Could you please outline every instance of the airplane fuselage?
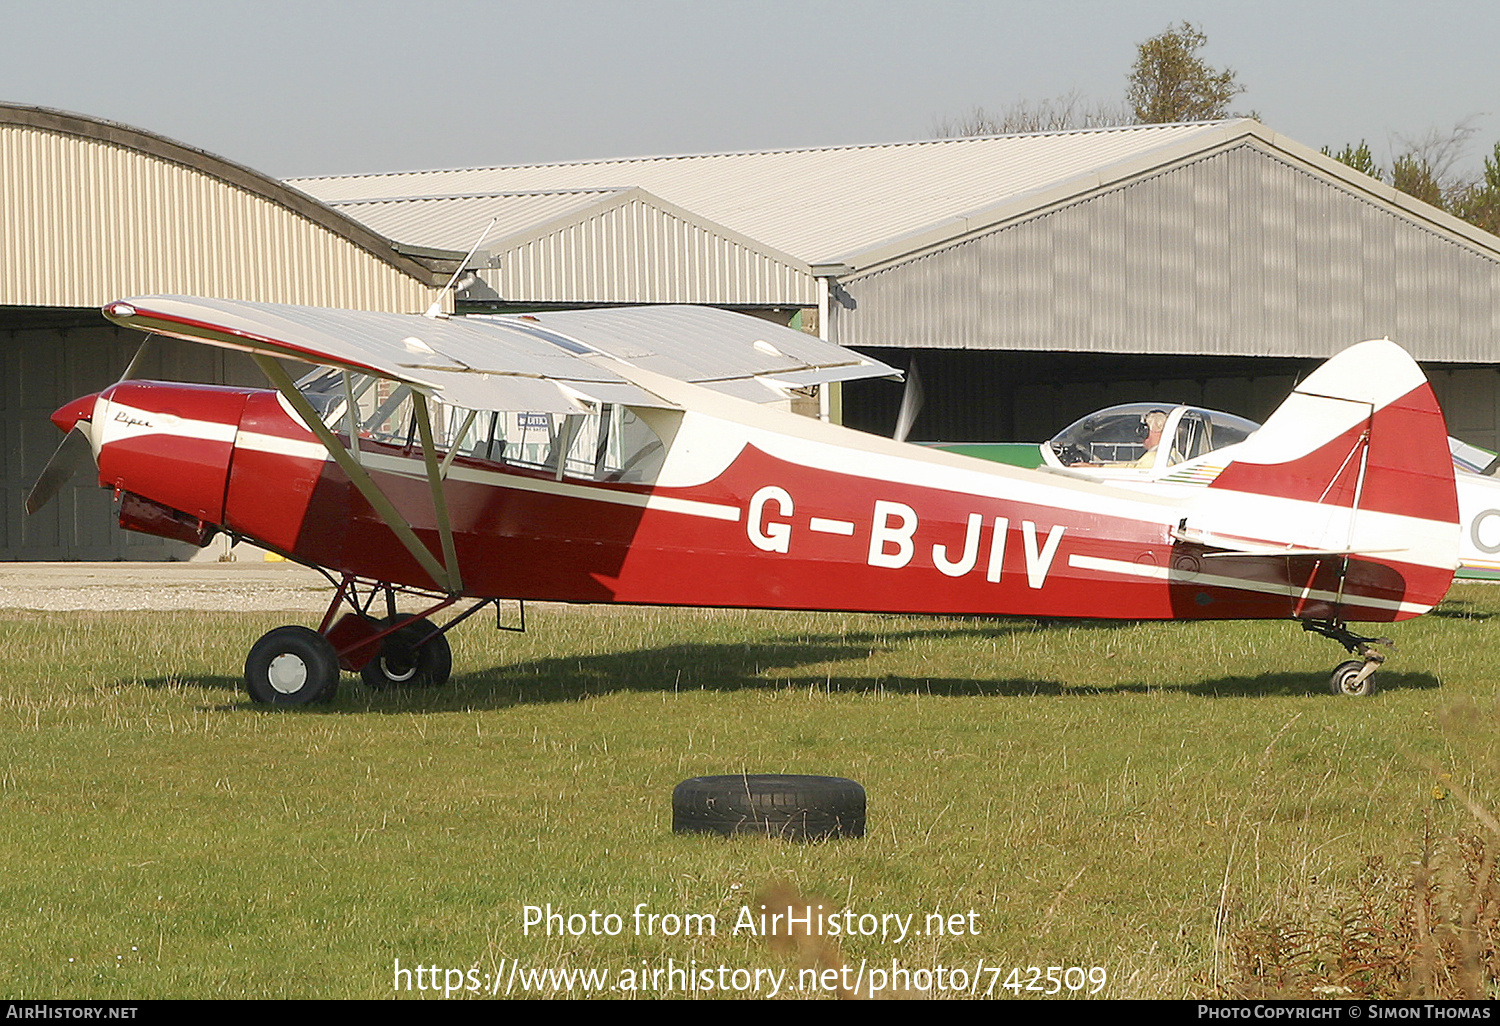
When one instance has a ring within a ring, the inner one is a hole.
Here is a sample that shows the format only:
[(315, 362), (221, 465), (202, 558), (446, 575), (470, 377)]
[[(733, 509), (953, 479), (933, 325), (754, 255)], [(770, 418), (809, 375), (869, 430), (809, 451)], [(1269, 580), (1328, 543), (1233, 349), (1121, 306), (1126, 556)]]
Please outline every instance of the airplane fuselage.
[[(1174, 531), (1191, 510), (1176, 502), (903, 445), (812, 421), (787, 429), (788, 415), (731, 404), (727, 417), (690, 410), (639, 410), (666, 442), (666, 457), (653, 483), (605, 482), (458, 454), (443, 469), (444, 496), (464, 595), (564, 601), (921, 613), (1158, 619), (1301, 618), (1380, 621), (1416, 616), (1441, 598), (1452, 572), (1394, 558), (1273, 555), (1215, 558)], [(307, 563), (372, 580), (443, 590), (276, 391), (130, 381), (102, 392), (92, 415), (101, 484), (144, 499), (129, 526), (192, 540), (216, 527)], [(413, 448), (365, 439), (356, 458), (432, 553), (441, 555), (438, 520), (423, 459)], [(1245, 525), (1307, 514), (1308, 501), (1244, 494), (1230, 504)], [(138, 513), (158, 506), (181, 515), (154, 520)]]

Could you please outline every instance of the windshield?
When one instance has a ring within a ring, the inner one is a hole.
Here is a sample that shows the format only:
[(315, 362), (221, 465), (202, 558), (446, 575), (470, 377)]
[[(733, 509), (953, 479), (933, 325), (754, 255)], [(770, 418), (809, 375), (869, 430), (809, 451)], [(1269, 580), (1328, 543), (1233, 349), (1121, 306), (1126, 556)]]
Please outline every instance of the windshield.
[[(1157, 469), (1200, 457), (1212, 451), (1241, 441), (1260, 426), (1255, 422), (1223, 412), (1155, 403), (1132, 403), (1112, 407), (1087, 415), (1059, 432), (1048, 443), (1058, 462), (1065, 466)], [(1162, 438), (1170, 439), (1170, 446), (1161, 446)]]

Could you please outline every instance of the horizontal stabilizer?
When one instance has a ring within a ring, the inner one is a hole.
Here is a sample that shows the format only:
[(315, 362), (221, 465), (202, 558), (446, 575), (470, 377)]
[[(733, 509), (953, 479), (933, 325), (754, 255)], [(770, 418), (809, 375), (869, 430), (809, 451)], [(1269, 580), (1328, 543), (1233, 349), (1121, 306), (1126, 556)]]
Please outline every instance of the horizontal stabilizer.
[(1203, 553), (1204, 558), (1246, 556), (1316, 556), (1389, 555), (1405, 551), (1405, 547), (1399, 546), (1379, 550), (1365, 549), (1317, 549), (1291, 544), (1281, 544), (1242, 538), (1234, 538), (1210, 534), (1206, 532), (1177, 527), (1171, 531), (1171, 537), (1176, 541), (1197, 545), (1216, 550)]

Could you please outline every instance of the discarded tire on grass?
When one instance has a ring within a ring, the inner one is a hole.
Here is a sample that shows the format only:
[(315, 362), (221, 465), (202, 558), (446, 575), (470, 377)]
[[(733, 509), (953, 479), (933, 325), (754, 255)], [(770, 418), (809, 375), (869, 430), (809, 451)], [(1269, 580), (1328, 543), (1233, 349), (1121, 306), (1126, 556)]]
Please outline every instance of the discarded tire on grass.
[(818, 840), (837, 837), (863, 837), (865, 830), (866, 798), (864, 788), (855, 781), (837, 777), (773, 774), (743, 774), (692, 778), (679, 783), (673, 791), (673, 831), (678, 833), (706, 832), (724, 835), (751, 834), (801, 840)]

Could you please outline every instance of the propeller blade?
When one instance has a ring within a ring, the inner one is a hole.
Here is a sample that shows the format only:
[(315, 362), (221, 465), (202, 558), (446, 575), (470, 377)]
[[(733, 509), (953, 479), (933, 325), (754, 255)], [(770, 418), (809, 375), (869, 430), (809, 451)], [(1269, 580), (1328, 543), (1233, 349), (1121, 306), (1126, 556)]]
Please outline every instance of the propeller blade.
[(26, 500), (25, 507), (28, 514), (33, 514), (50, 502), (81, 465), (93, 458), (90, 437), (82, 422), (67, 433), (33, 486)]
[(893, 438), (897, 441), (905, 441), (925, 401), (925, 397), (914, 358), (906, 370), (905, 385)]

